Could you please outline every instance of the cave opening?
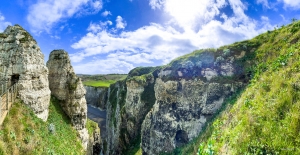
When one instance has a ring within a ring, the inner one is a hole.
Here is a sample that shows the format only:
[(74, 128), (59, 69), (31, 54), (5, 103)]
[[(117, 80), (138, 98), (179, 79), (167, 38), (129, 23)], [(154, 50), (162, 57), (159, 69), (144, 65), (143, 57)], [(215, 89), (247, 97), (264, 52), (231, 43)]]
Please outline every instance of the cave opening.
[(11, 76), (11, 86), (17, 83), (19, 80), (20, 75), (19, 74), (15, 74)]
[(176, 133), (175, 140), (176, 147), (181, 147), (183, 145), (188, 143), (188, 135), (186, 131), (182, 130), (178, 130)]

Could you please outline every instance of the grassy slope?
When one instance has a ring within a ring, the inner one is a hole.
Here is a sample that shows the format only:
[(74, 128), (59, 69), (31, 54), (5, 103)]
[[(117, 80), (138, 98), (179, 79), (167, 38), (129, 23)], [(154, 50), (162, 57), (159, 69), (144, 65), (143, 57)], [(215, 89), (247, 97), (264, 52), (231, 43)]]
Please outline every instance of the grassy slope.
[[(252, 72), (253, 76), (249, 86), (236, 97), (229, 101), (224, 111), (217, 116), (212, 124), (208, 124), (206, 130), (188, 145), (182, 148), (175, 150), (172, 154), (209, 154), (214, 152), (216, 154), (300, 154), (300, 67), (300, 44), (299, 40), (300, 36), (300, 22), (294, 22), (294, 23), (271, 32), (267, 32), (251, 40), (243, 42), (245, 44), (252, 42), (261, 44), (255, 51), (253, 65), (249, 66), (248, 70)], [(235, 48), (236, 44), (225, 46), (230, 49)]]
[(84, 85), (88, 86), (99, 87), (109, 87), (111, 83), (112, 84), (116, 82), (116, 81), (125, 79), (128, 76), (125, 74), (109, 74), (105, 75), (78, 75), (82, 80)]
[[(37, 118), (31, 110), (22, 103), (14, 103), (11, 110), (6, 118), (0, 131), (0, 154), (64, 154), (68, 155), (75, 154), (84, 154), (84, 151), (81, 145), (80, 141), (77, 137), (77, 133), (72, 127), (70, 120), (64, 113), (59, 105), (53, 97), (49, 108), (49, 117), (47, 122), (43, 122), (41, 119)], [(55, 125), (55, 133), (53, 134), (49, 132), (48, 128), (51, 123)]]

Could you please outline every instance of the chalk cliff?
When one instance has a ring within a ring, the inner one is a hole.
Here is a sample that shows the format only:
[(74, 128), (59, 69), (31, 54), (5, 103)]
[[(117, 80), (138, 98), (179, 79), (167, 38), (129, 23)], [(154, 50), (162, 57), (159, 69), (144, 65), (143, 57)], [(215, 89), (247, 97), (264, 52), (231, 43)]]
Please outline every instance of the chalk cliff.
[(60, 99), (60, 104), (65, 112), (69, 116), (74, 127), (79, 133), (84, 147), (87, 148), (88, 139), (88, 135), (86, 127), (87, 115), (87, 106), (85, 96), (86, 90), (85, 90), (80, 78), (75, 75), (73, 68), (71, 65), (70, 59), (67, 52), (63, 50), (53, 50), (50, 54), (49, 59), (47, 63), (47, 66), (49, 70), (49, 83), (51, 94), (55, 96), (59, 101)]
[(50, 99), (50, 93), (48, 79), (48, 70), (44, 63), (44, 56), (41, 51), (37, 43), (30, 34), (19, 25), (13, 26), (8, 26), (4, 32), (0, 34), (0, 82), (3, 87), (12, 85), (17, 82), (19, 83), (18, 90), (19, 88), (19, 96), (22, 101), (31, 108), (38, 117), (46, 121), (48, 117), (48, 110)]

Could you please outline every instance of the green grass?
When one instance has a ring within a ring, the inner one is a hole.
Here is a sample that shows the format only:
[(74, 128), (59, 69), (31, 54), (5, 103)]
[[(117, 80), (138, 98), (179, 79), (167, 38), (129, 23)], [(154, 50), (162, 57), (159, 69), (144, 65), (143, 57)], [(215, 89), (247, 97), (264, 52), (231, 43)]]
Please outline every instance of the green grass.
[(178, 154), (236, 154), (300, 154), (300, 59), (300, 44), (299, 40), (300, 30), (300, 22), (296, 22), (276, 30), (267, 32), (258, 36), (251, 40), (225, 46), (222, 48), (235, 49), (239, 46), (244, 45), (248, 47), (254, 45), (258, 46), (253, 50), (252, 48), (253, 58), (249, 59), (244, 59), (247, 68), (252, 74), (252, 78), (248, 86), (236, 100), (230, 101), (231, 105), (227, 103), (224, 111), (219, 114), (213, 122), (208, 124), (206, 130), (188, 145), (184, 147), (176, 149)]
[(93, 132), (98, 129), (98, 124), (95, 122), (89, 119), (87, 119), (86, 127), (87, 127), (88, 132), (90, 136), (93, 135)]
[[(0, 131), (0, 154), (64, 154), (68, 155), (77, 154), (85, 154), (80, 141), (77, 135), (77, 131), (72, 127), (70, 120), (67, 116), (62, 110), (58, 102), (55, 98), (51, 98), (51, 101), (49, 109), (49, 116), (47, 122), (43, 122), (41, 119), (37, 118), (31, 109), (21, 103), (14, 103), (10, 111), (8, 116), (6, 118)], [(48, 128), (51, 123), (55, 126), (55, 133), (51, 133)]]
[(109, 81), (83, 81), (83, 84), (87, 86), (100, 87), (108, 87), (112, 84), (116, 82), (117, 81), (111, 80), (107, 80)]

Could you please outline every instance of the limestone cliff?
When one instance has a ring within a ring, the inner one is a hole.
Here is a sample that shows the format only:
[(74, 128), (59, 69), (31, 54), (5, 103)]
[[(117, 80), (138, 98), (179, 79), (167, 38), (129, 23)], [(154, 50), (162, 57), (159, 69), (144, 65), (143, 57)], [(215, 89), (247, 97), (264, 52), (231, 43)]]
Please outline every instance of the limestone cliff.
[(108, 97), (107, 91), (108, 93), (108, 88), (102, 87), (85, 86), (84, 87), (86, 90), (85, 99), (86, 97), (87, 104), (89, 104), (101, 109), (102, 110), (106, 109), (107, 95)]
[(224, 103), (230, 96), (246, 86), (251, 74), (244, 70), (243, 65), (247, 65), (248, 61), (243, 61), (245, 56), (249, 56), (254, 52), (250, 46), (248, 50), (236, 50), (221, 48), (217, 50), (211, 49), (197, 51), (189, 55), (176, 59), (166, 66), (150, 68), (137, 68), (131, 71), (125, 81), (119, 81), (116, 85), (112, 85), (109, 90), (109, 101), (107, 104), (107, 123), (108, 137), (106, 138), (108, 145), (106, 154), (120, 154), (137, 147), (141, 146), (143, 154), (159, 154), (163, 152), (170, 152), (174, 149), (188, 143), (202, 131), (205, 124), (220, 110)]
[(222, 55), (223, 60), (219, 62), (215, 58), (218, 53), (208, 50), (195, 55), (194, 57), (183, 60), (179, 59), (174, 61), (168, 66), (161, 70), (154, 86), (156, 101), (153, 107), (144, 120), (142, 127), (142, 146), (143, 154), (158, 154), (164, 152), (170, 152), (174, 149), (188, 143), (190, 141), (197, 136), (198, 136), (206, 122), (210, 120), (221, 108), (225, 100), (238, 90), (244, 86), (243, 79), (238, 80), (237, 78), (243, 75), (243, 70), (236, 64), (234, 55)]
[(102, 143), (100, 135), (100, 130), (98, 126), (97, 127), (93, 132), (93, 134), (89, 135), (89, 137), (90, 135), (88, 144), (87, 149), (87, 153), (85, 154), (90, 155), (100, 155), (101, 151), (101, 145)]
[(119, 138), (121, 130), (121, 120), (122, 122), (121, 113), (121, 109), (124, 105), (126, 92), (126, 83), (123, 81), (119, 81), (114, 84), (110, 85), (109, 89), (108, 90), (109, 97), (107, 103), (106, 110), (107, 108), (106, 126), (107, 132), (107, 136), (104, 143), (105, 143), (104, 150), (106, 150), (105, 154), (121, 154), (122, 152), (120, 145), (121, 140)]
[(86, 90), (85, 90), (80, 78), (78, 78), (75, 74), (69, 58), (68, 53), (63, 50), (55, 50), (50, 53), (48, 63), (47, 61), (47, 66), (49, 70), (49, 83), (51, 94), (55, 96), (60, 102), (63, 109), (70, 118), (72, 123), (74, 127), (79, 133), (84, 147), (87, 148), (88, 139), (88, 135), (86, 127), (87, 115), (87, 106), (85, 96)]
[(19, 83), (18, 90), (19, 88), (19, 96), (22, 101), (32, 109), (38, 117), (46, 121), (48, 117), (48, 110), (50, 99), (50, 93), (48, 79), (48, 70), (44, 63), (44, 56), (41, 51), (37, 43), (33, 38), (28, 32), (18, 25), (13, 26), (8, 26), (4, 33), (0, 33), (0, 79), (1, 84), (8, 84), (8, 86), (12, 85), (17, 82)]

